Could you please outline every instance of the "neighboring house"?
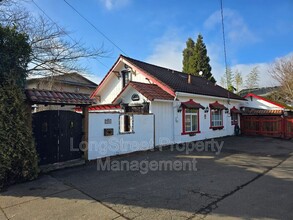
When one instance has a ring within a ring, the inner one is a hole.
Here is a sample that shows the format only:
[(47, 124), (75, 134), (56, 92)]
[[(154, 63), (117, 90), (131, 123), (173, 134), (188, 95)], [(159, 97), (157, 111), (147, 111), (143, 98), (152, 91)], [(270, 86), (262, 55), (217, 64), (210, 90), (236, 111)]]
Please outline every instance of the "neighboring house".
[(260, 88), (244, 89), (242, 90), (237, 94), (243, 97), (250, 93), (252, 93), (259, 96), (265, 97), (270, 95), (274, 92), (278, 90), (281, 87), (277, 86), (273, 86), (275, 87), (264, 87)]
[(243, 115), (283, 115), (285, 108), (286, 110), (286, 106), (279, 103), (277, 103), (268, 99), (257, 95), (252, 93), (250, 93), (243, 97), (247, 100), (247, 101), (243, 103), (243, 107), (242, 105), (241, 108)]
[[(35, 78), (29, 79), (27, 81), (26, 88), (29, 89), (46, 90), (53, 91), (66, 92), (84, 94), (90, 96), (90, 95), (94, 90), (97, 86), (97, 84), (91, 81), (85, 77), (77, 73), (69, 73), (67, 74), (57, 75), (39, 78)], [(51, 109), (55, 109), (70, 110), (74, 108), (72, 107), (48, 106), (44, 106), (38, 105), (39, 106), (34, 106), (36, 111)]]
[[(90, 108), (89, 121), (89, 148), (88, 157), (92, 159), (139, 150), (152, 148), (156, 146), (181, 143), (220, 137), (234, 134), (234, 126), (239, 123), (240, 106), (244, 105), (245, 99), (201, 77), (188, 75), (184, 73), (150, 64), (144, 62), (120, 55), (118, 59), (91, 96), (99, 104)], [(114, 150), (101, 153), (101, 149), (103, 146), (108, 149), (115, 148)], [(130, 148), (135, 144), (136, 148)], [(101, 142), (105, 144), (100, 145)]]

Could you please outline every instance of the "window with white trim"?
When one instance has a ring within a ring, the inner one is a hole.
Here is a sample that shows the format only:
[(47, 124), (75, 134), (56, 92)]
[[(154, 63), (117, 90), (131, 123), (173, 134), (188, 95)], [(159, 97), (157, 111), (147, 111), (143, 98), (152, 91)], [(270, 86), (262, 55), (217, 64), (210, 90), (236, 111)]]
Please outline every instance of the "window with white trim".
[(223, 125), (223, 111), (219, 109), (211, 109), (211, 127), (222, 127)]
[(186, 108), (184, 112), (185, 113), (184, 118), (184, 123), (185, 121), (184, 128), (185, 128), (183, 132), (187, 133), (192, 132), (198, 132), (199, 130), (199, 120), (198, 122), (199, 116), (199, 109), (190, 109)]
[(122, 133), (132, 133), (133, 131), (133, 115), (125, 114), (119, 116), (119, 132)]

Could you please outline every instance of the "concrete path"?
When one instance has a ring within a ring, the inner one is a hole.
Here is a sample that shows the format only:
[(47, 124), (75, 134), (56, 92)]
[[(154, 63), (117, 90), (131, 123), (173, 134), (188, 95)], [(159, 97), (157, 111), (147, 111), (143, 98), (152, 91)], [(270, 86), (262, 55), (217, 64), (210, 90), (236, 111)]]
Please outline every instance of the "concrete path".
[(117, 162), (126, 161), (182, 161), (197, 160), (197, 171), (178, 171), (172, 170), (150, 171), (142, 175), (140, 171), (98, 171), (96, 164), (62, 170), (45, 175), (34, 181), (10, 187), (7, 191), (0, 194), (0, 219), (136, 219), (272, 219), (293, 219), (293, 142), (279, 139), (250, 137), (231, 137), (216, 140), (220, 142), (224, 140), (224, 147), (219, 155), (212, 151), (202, 152), (194, 151), (187, 154), (183, 151), (169, 150), (139, 153), (112, 159)]

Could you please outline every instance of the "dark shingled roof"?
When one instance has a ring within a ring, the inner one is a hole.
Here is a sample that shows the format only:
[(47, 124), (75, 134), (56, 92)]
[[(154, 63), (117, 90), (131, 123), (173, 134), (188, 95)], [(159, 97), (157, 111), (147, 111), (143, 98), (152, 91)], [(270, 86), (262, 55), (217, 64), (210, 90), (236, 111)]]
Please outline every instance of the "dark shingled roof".
[(176, 92), (182, 92), (195, 94), (211, 96), (227, 98), (229, 97), (230, 99), (245, 100), (245, 99), (235, 94), (230, 92), (223, 88), (210, 82), (210, 81), (198, 76), (191, 76), (191, 84), (188, 83), (188, 74), (166, 68), (161, 67), (151, 64), (120, 55), (125, 59), (132, 63), (132, 64), (148, 73), (169, 87)]
[(58, 105), (90, 105), (94, 102), (93, 101), (87, 94), (74, 93), (70, 92), (54, 91), (45, 90), (31, 89), (26, 89), (26, 93), (27, 99), (31, 102), (35, 104), (39, 104)]

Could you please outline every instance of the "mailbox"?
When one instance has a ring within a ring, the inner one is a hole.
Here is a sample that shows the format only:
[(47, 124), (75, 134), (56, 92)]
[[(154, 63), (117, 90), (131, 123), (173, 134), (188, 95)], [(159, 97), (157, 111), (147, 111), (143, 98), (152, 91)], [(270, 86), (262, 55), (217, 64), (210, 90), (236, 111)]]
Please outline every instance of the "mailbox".
[(112, 128), (105, 128), (104, 131), (104, 136), (112, 136), (114, 132), (114, 129)]

